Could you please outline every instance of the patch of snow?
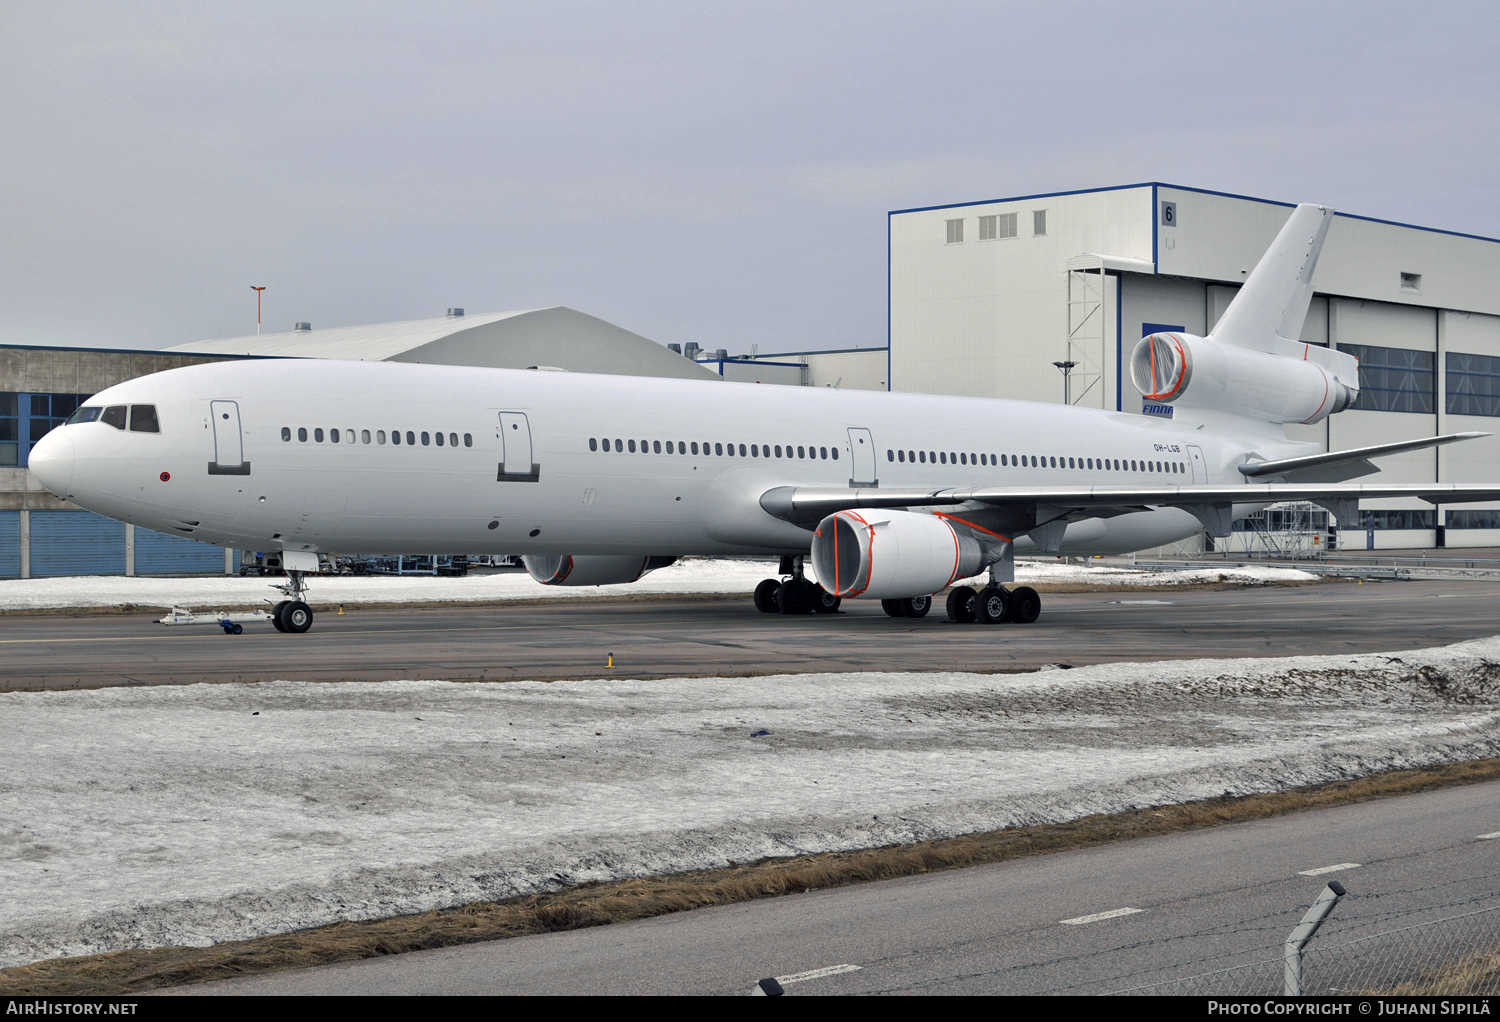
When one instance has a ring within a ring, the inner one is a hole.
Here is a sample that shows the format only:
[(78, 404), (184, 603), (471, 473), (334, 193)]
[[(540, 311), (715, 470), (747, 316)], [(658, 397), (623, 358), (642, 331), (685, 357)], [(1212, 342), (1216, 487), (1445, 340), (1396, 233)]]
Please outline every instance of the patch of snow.
[[(636, 583), (593, 587), (541, 586), (522, 571), (452, 578), (428, 576), (309, 576), (309, 601), (315, 605), (348, 604), (475, 602), (656, 594), (749, 594), (763, 578), (776, 576), (776, 561), (691, 558), (652, 572)], [(225, 608), (274, 602), (283, 598), (271, 585), (281, 579), (228, 576), (174, 577), (89, 576), (0, 581), (0, 610), (57, 609), (74, 607)], [(1312, 581), (1317, 577), (1295, 569), (1256, 567), (1182, 571), (1146, 571), (1031, 561), (1017, 561), (1017, 584), (1054, 583), (1116, 585), (1177, 585), (1216, 582), (1255, 584), (1277, 581)], [(982, 587), (984, 576), (966, 582)]]
[(0, 964), (160, 944), (202, 944), (353, 919), (376, 918), (620, 877), (719, 867), (735, 860), (894, 844), (1230, 794), (1266, 792), (1386, 770), (1500, 754), (1500, 638), (1404, 653), (1102, 665), (1026, 675), (872, 674), (488, 684), (437, 682), (225, 684), (0, 695), (6, 737), (0, 761)]

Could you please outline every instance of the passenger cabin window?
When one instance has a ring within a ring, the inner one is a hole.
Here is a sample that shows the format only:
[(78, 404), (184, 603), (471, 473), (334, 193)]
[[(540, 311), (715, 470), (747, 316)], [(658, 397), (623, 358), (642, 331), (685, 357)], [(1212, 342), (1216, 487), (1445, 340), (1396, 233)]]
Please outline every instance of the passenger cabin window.
[(156, 409), (154, 405), (132, 405), (130, 416), (130, 431), (135, 432), (156, 433), (160, 432)]
[(336, 429), (330, 429), (330, 441), (335, 444), (339, 443), (341, 438), (340, 435), (340, 430)]
[[(445, 439), (443, 433), (437, 432), (435, 435), (437, 446), (444, 446)], [(424, 435), (424, 441), (425, 439), (425, 433)]]
[(123, 431), (126, 427), (126, 420), (127, 408), (123, 406), (110, 406), (105, 409), (101, 419), (104, 423)]
[(290, 442), (291, 438), (291, 429), (288, 427), (281, 427), (281, 439), (285, 442)]
[(382, 430), (378, 430), (376, 433), (376, 443), (383, 446), (386, 442), (386, 433)]
[(473, 445), (472, 435), (468, 433), (464, 433), (464, 447), (472, 447)]
[(315, 428), (313, 432), (314, 441), (320, 443), (324, 441), (324, 432), (322, 428)]
[(415, 445), (416, 441), (414, 431), (406, 431), (405, 438), (407, 445)]
[(430, 446), (430, 438), (429, 433), (425, 432), (421, 432), (421, 441), (423, 446)]

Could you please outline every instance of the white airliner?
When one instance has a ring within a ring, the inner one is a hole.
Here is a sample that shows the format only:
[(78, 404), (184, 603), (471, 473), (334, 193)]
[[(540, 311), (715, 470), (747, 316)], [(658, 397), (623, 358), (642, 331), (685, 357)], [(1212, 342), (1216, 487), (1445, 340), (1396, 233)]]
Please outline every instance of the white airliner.
[[(1041, 601), (1027, 586), (1009, 590), (1015, 551), (1073, 554), (1122, 553), (1185, 539), (1200, 530), (1227, 537), (1233, 519), (1280, 500), (1307, 500), (1327, 507), (1345, 529), (1356, 526), (1360, 498), (1418, 497), (1435, 504), (1500, 499), (1500, 485), (1348, 483), (1378, 471), (1367, 459), (1488, 434), (1466, 433), (1332, 453), (1286, 438), (1283, 424), (1315, 422), (1351, 406), (1359, 390), (1355, 357), (1297, 341), (1311, 300), (1311, 276), (1333, 213), (1326, 206), (1298, 206), (1209, 337), (1164, 332), (1140, 340), (1131, 357), (1131, 376), (1147, 399), (1175, 405), (1173, 419), (1050, 404), (890, 393), (849, 392), (557, 372), (294, 359), (214, 363), (137, 378), (99, 393), (30, 452), (33, 474), (58, 497), (123, 522), (241, 549), (279, 552), (290, 577), (273, 618), (282, 631), (304, 632), (311, 624), (303, 577), (331, 554), (518, 553), (537, 582), (554, 585), (624, 584), (687, 554), (782, 555), (780, 577), (762, 582), (754, 602), (764, 612), (828, 612), (843, 598), (881, 599), (891, 616), (923, 616), (937, 591), (989, 569), (988, 586), (951, 592), (947, 611), (956, 620), (1033, 622)], [(811, 552), (819, 585), (803, 577), (803, 557)]]

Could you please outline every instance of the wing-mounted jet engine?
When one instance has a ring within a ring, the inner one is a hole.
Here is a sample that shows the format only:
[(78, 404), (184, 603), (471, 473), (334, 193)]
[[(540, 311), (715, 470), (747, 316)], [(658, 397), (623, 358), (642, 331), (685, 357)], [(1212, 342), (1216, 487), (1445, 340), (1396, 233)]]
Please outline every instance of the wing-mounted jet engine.
[(938, 592), (957, 579), (971, 577), (1002, 557), (986, 536), (962, 526), (956, 527), (945, 517), (898, 510), (872, 511), (846, 510), (824, 517), (814, 532), (811, 551), (817, 576), (825, 588), (840, 598), (893, 599)]
[(536, 581), (545, 585), (568, 586), (590, 586), (633, 583), (651, 571), (671, 565), (679, 558), (672, 556), (643, 556), (635, 555), (617, 556), (523, 555), (522, 561), (530, 576)]

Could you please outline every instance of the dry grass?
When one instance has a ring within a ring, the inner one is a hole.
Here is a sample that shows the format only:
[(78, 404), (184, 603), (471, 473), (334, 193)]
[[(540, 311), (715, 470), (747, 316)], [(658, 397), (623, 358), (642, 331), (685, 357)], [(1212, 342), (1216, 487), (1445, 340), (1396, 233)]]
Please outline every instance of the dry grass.
[(587, 886), (555, 893), (366, 922), (344, 922), (309, 930), (224, 943), (206, 948), (168, 947), (50, 960), (0, 971), (0, 993), (15, 995), (112, 995), (538, 933), (609, 924), (814, 889), (888, 879), (1237, 823), (1372, 799), (1500, 778), (1500, 758), (1382, 774), (1273, 794), (1210, 800), (894, 847), (768, 860), (711, 871)]
[(1500, 950), (1493, 949), (1475, 954), (1459, 962), (1431, 971), (1414, 980), (1400, 984), (1388, 990), (1369, 992), (1381, 996), (1480, 996), (1500, 993)]

